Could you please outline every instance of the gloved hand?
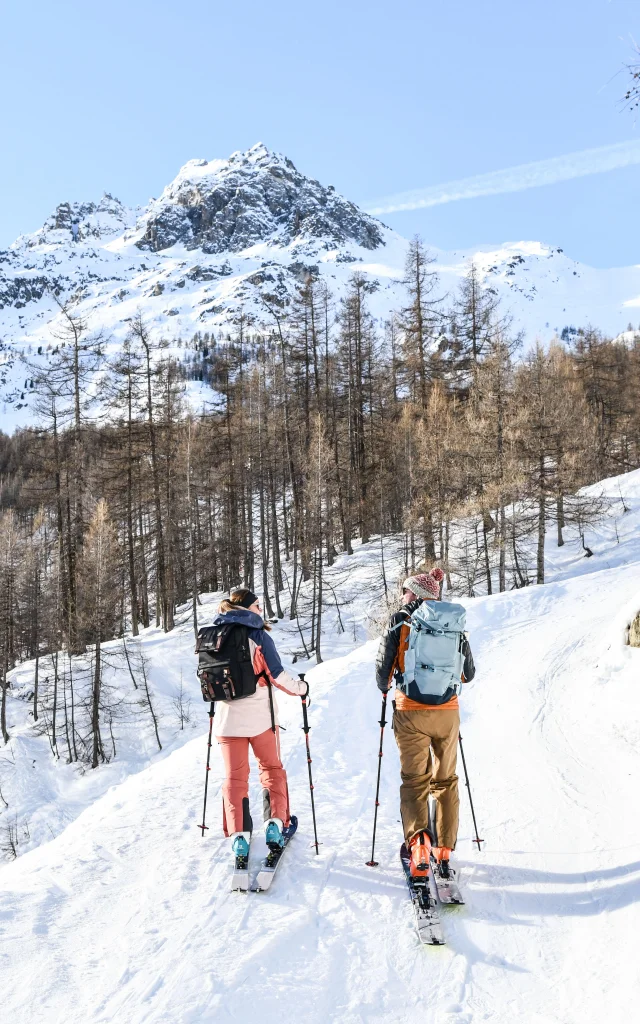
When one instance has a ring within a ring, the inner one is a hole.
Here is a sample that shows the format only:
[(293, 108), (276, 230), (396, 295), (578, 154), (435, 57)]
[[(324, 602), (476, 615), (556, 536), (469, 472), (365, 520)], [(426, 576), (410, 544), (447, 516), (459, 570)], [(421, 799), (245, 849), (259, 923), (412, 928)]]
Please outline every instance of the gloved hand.
[(389, 681), (384, 680), (382, 681), (378, 681), (377, 684), (378, 688), (383, 694), (387, 694), (391, 688), (391, 685)]
[(302, 699), (306, 699), (309, 694), (309, 685), (307, 681), (303, 677), (301, 673), (299, 676), (301, 682), (306, 688), (305, 692), (300, 694)]

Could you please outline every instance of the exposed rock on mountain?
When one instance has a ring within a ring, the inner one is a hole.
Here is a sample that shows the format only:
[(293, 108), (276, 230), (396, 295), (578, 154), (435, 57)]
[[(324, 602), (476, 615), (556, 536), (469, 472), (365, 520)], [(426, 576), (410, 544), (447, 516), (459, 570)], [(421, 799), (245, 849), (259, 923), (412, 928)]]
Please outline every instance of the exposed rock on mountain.
[(384, 243), (380, 223), (336, 193), (332, 185), (326, 187), (300, 173), (288, 158), (272, 153), (261, 143), (244, 153), (235, 153), (226, 161), (191, 160), (152, 206), (146, 217), (144, 234), (137, 244), (139, 248), (159, 252), (181, 242), (187, 249), (200, 249), (207, 254), (238, 252), (262, 241), (287, 246), (296, 238), (322, 239), (327, 249), (354, 242), (366, 249), (374, 249)]
[[(22, 243), (31, 249), (35, 246), (71, 238), (74, 242), (105, 238), (121, 233), (127, 228), (134, 225), (137, 211), (131, 210), (110, 194), (105, 192), (99, 202), (75, 203), (66, 202), (59, 204), (52, 216), (47, 220), (40, 231), (30, 236), (22, 236), (16, 244)], [(57, 236), (58, 231), (63, 234)]]

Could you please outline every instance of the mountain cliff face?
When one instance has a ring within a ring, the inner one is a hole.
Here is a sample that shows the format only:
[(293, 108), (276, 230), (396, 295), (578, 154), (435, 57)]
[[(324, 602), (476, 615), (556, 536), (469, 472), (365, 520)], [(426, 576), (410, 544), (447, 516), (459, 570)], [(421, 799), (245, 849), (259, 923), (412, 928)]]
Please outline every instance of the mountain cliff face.
[[(32, 421), (33, 413), (21, 355), (46, 358), (55, 341), (60, 301), (73, 299), (91, 328), (100, 331), (106, 345), (116, 349), (126, 335), (132, 318), (141, 311), (150, 331), (172, 340), (191, 338), (196, 331), (228, 331), (241, 315), (249, 328), (274, 327), (273, 310), (285, 311), (301, 282), (310, 276), (324, 280), (338, 300), (355, 270), (371, 283), (369, 300), (372, 313), (380, 324), (404, 303), (402, 280), (407, 241), (334, 190), (299, 172), (289, 159), (259, 144), (226, 160), (191, 160), (157, 198), (144, 208), (130, 209), (108, 193), (99, 202), (61, 203), (39, 231), (21, 237), (0, 255), (0, 409), (3, 430)], [(442, 294), (452, 295), (473, 258), (483, 285), (498, 294), (530, 341), (549, 338), (566, 326), (592, 323), (615, 334), (640, 318), (640, 267), (601, 271), (580, 265), (556, 247), (526, 242), (455, 253), (435, 252)]]
[(236, 253), (259, 243), (287, 246), (297, 239), (321, 240), (325, 249), (333, 248), (352, 242), (371, 251), (384, 243), (380, 223), (337, 194), (331, 185), (326, 187), (300, 173), (288, 158), (269, 152), (264, 145), (258, 144), (245, 153), (236, 153), (226, 161), (190, 160), (143, 217), (144, 233), (136, 244), (139, 248), (159, 252), (181, 243), (187, 250), (200, 249), (204, 254)]

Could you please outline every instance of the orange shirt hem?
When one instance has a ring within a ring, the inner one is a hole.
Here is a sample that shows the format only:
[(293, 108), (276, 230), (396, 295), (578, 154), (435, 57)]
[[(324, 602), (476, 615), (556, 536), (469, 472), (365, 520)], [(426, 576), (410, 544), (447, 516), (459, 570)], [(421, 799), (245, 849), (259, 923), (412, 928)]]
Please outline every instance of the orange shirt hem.
[(396, 688), (395, 702), (396, 710), (401, 711), (447, 710), (460, 708), (457, 694), (444, 704), (432, 705), (428, 705), (417, 702), (409, 698)]

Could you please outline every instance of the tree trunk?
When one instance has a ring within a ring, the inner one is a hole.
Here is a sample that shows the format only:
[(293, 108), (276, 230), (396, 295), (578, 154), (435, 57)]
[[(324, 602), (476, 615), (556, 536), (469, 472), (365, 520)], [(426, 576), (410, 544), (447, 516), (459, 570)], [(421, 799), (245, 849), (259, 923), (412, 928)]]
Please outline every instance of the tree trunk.
[(273, 572), (274, 594), (278, 619), (283, 619), (283, 614), (280, 599), (280, 592), (283, 588), (283, 581), (280, 557), (280, 541), (277, 517), (277, 511), (274, 476), (271, 465), (269, 468), (269, 482), (271, 513), (272, 543), (273, 557)]
[[(34, 576), (34, 636), (33, 643), (35, 656), (34, 679), (33, 710), (34, 723), (38, 721), (39, 669), (40, 634), (39, 633), (39, 596), (40, 586), (39, 569), (37, 566)], [(38, 558), (37, 552), (35, 557)]]
[(53, 705), (52, 710), (52, 726), (51, 741), (52, 749), (56, 757), (58, 756), (57, 745), (57, 714), (59, 673), (58, 666), (58, 652), (56, 651), (52, 657), (54, 676)]
[(191, 421), (189, 420), (188, 426), (187, 449), (187, 500), (189, 525), (191, 556), (191, 585), (192, 611), (194, 635), (197, 640), (198, 634), (197, 601), (198, 596), (197, 575), (197, 564), (196, 541), (193, 518), (193, 507), (191, 491)]
[(99, 755), (101, 748), (99, 713), (100, 709), (101, 669), (101, 643), (98, 638), (95, 645), (94, 675), (93, 679), (91, 713), (92, 741), (92, 761), (91, 765), (92, 769), (97, 768), (99, 763)]
[(564, 545), (563, 531), (564, 523), (564, 510), (563, 495), (561, 491), (557, 496), (556, 503), (557, 538), (557, 546), (560, 547)]
[(483, 538), (483, 551), (485, 566), (485, 570), (487, 585), (487, 594), (492, 595), (492, 577), (489, 553), (487, 524), (486, 519), (486, 512), (483, 516), (482, 528)]
[(165, 557), (160, 484), (156, 440), (156, 432), (153, 413), (153, 408), (151, 356), (149, 343), (146, 338), (140, 337), (145, 350), (146, 362), (147, 406), (147, 420), (156, 522), (155, 521), (156, 541), (156, 563), (157, 581), (156, 585), (160, 616), (165, 632), (169, 632), (169, 615), (166, 579)]
[(537, 583), (542, 585), (545, 581), (545, 554), (544, 550), (545, 540), (545, 497), (543, 491), (539, 494), (538, 517), (537, 546)]
[(8, 669), (8, 653), (6, 639), (5, 640), (3, 654), (1, 692), (0, 707), (0, 728), (5, 746), (9, 741), (9, 735), (7, 727), (6, 714), (6, 698), (8, 687), (7, 675)]
[(73, 753), (73, 757), (74, 761), (78, 762), (78, 756), (76, 744), (75, 715), (75, 704), (72, 669), (72, 660), (69, 655), (69, 674), (70, 692), (71, 714), (71, 733)]
[(500, 546), (499, 553), (499, 591), (504, 592), (506, 588), (506, 544), (507, 540), (506, 533), (507, 529), (505, 507), (501, 504), (499, 511), (499, 542)]
[(321, 648), (322, 609), (323, 593), (323, 569), (322, 548), (321, 531), (320, 533), (319, 546), (317, 558), (318, 591), (317, 600), (316, 640), (315, 648), (317, 665), (322, 663)]
[(129, 412), (127, 428), (127, 479), (126, 512), (127, 547), (129, 575), (129, 583), (131, 618), (131, 626), (133, 637), (138, 635), (138, 624), (139, 616), (135, 561), (134, 529), (133, 524), (133, 462), (132, 439), (132, 421), (131, 394), (129, 388)]

